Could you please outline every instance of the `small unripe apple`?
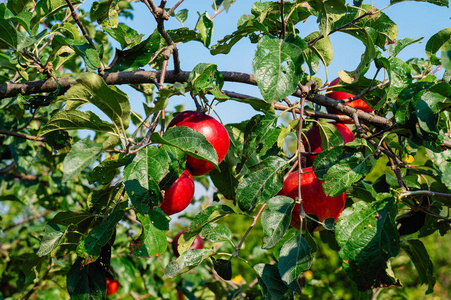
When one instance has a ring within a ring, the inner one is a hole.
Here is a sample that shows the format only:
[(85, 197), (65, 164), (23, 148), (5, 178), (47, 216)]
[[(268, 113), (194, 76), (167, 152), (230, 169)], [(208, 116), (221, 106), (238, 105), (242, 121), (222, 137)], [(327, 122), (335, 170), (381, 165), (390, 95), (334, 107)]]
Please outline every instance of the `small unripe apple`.
[[(175, 237), (172, 242), (172, 248), (175, 256), (177, 257), (181, 256), (180, 255), (177, 249), (180, 236), (187, 231), (187, 229), (178, 233)], [(202, 239), (198, 236), (197, 235), (190, 248), (191, 249), (203, 249), (204, 244)]]
[[(225, 127), (215, 119), (212, 117), (203, 113), (194, 111), (187, 111), (180, 113), (169, 123), (168, 127), (177, 126), (185, 126), (193, 129), (203, 134), (208, 141), (212, 144), (217, 153), (218, 159), (218, 163), (221, 163), (227, 154), (230, 142), (228, 133)], [(215, 168), (212, 164), (204, 160), (195, 158), (189, 155), (187, 156), (187, 166), (193, 176), (197, 176), (207, 174)]]
[(194, 195), (195, 187), (193, 178), (189, 171), (185, 169), (181, 175), (164, 193), (164, 197), (160, 207), (167, 215), (171, 215), (182, 211), (189, 205)]
[(111, 295), (116, 293), (119, 287), (119, 282), (115, 279), (111, 279), (107, 278), (106, 280), (107, 290), (107, 295)]
[[(313, 214), (317, 216), (319, 221), (321, 222), (328, 218), (334, 218), (336, 221), (343, 210), (345, 203), (345, 193), (335, 197), (326, 196), (323, 189), (321, 181), (317, 178), (311, 167), (302, 169), (301, 182), (301, 194), (303, 207), (306, 214)], [(285, 179), (283, 189), (277, 194), (286, 196), (295, 199), (298, 197), (298, 171), (292, 173)], [(300, 229), (300, 205), (296, 203), (292, 213), (290, 225), (295, 228)]]
[[(364, 111), (369, 113), (373, 111), (371, 107), (369, 107), (362, 99), (358, 99), (344, 104)], [(336, 100), (341, 100), (348, 99), (355, 96), (355, 95), (346, 92), (338, 91), (334, 91), (332, 92), (327, 94), (327, 96)], [(336, 114), (341, 114), (341, 113), (330, 107), (326, 107), (326, 109), (329, 113)], [(337, 78), (331, 82), (329, 86), (333, 86), (338, 84), (341, 78)], [(351, 122), (346, 122), (349, 123), (353, 123)]]
[[(326, 149), (321, 149), (322, 139), (319, 126), (315, 126), (308, 130), (305, 134), (306, 138), (303, 142), (306, 151), (315, 152), (321, 152)], [(355, 136), (354, 135), (347, 125), (343, 124), (344, 123), (330, 122), (335, 126), (337, 130), (342, 136), (345, 144), (354, 140)], [(311, 155), (306, 157), (306, 166), (308, 167), (313, 165), (313, 162), (316, 157)]]

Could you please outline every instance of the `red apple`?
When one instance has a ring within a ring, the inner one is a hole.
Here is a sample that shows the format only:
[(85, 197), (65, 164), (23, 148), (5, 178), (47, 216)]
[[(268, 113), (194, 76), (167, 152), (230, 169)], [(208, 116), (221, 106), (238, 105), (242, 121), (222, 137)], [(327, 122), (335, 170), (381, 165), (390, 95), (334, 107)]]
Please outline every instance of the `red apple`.
[[(359, 99), (352, 101), (344, 104), (364, 111), (369, 113), (373, 111), (363, 100)], [(327, 96), (336, 100), (341, 100), (348, 99), (355, 96), (355, 95), (346, 92), (338, 91), (334, 91), (328, 94), (327, 95)], [(326, 106), (326, 110), (330, 113), (337, 114), (342, 114), (340, 113), (334, 109)], [(331, 82), (329, 86), (333, 86), (338, 84), (341, 78), (337, 78)], [(348, 122), (351, 123), (353, 122)]]
[[(316, 176), (311, 167), (302, 169), (301, 182), (301, 196), (304, 210), (306, 214), (313, 214), (317, 216), (319, 221), (321, 222), (328, 218), (333, 218), (337, 220), (343, 209), (345, 204), (345, 193), (335, 197), (330, 197), (325, 194), (322, 186), (322, 182)], [(290, 197), (295, 200), (298, 195), (298, 172), (296, 171), (289, 175), (284, 182), (284, 185), (282, 189), (278, 194)], [(296, 203), (292, 213), (290, 226), (299, 229), (300, 227), (300, 220), (299, 216), (300, 212), (300, 205)]]
[(107, 290), (107, 295), (111, 295), (116, 293), (118, 289), (119, 285), (119, 282), (115, 279), (111, 279), (107, 278), (106, 280)]
[(171, 187), (164, 192), (164, 198), (160, 206), (160, 207), (167, 215), (171, 215), (179, 212), (184, 210), (190, 203), (194, 195), (195, 188), (194, 181), (192, 176), (188, 170), (184, 170), (180, 177), (171, 185)]
[[(193, 129), (203, 134), (208, 141), (212, 144), (218, 155), (218, 163), (221, 163), (227, 154), (229, 146), (229, 136), (227, 131), (224, 126), (215, 119), (214, 118), (203, 113), (192, 111), (187, 111), (180, 113), (169, 123), (168, 127), (177, 126), (185, 126)], [(214, 166), (210, 163), (204, 160), (195, 158), (188, 155), (187, 160), (187, 166), (191, 173), (196, 176), (206, 174), (213, 170)]]
[[(172, 248), (175, 256), (177, 257), (181, 256), (180, 255), (177, 249), (178, 245), (178, 241), (181, 235), (187, 231), (188, 231), (187, 229), (182, 231), (176, 235), (172, 242)], [(202, 239), (198, 236), (196, 236), (196, 237), (190, 248), (191, 249), (203, 249), (204, 244)]]
[[(308, 130), (305, 134), (306, 138), (303, 142), (306, 151), (317, 152), (321, 152), (326, 149), (321, 149), (322, 140), (319, 126), (315, 126)], [(354, 140), (355, 136), (354, 135), (347, 125), (341, 123), (329, 122), (336, 127), (338, 131), (342, 136), (345, 144)], [(316, 157), (311, 155), (306, 157), (306, 163), (307, 167), (312, 166), (313, 162)], [(308, 144), (307, 142), (308, 139)]]

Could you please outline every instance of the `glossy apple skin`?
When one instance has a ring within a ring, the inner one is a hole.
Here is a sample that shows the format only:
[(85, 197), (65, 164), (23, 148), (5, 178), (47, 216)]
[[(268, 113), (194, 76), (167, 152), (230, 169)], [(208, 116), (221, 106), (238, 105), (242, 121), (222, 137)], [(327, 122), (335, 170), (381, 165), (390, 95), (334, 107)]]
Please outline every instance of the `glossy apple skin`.
[[(362, 110), (368, 113), (372, 112), (373, 111), (363, 100), (359, 99), (352, 101), (344, 104), (361, 110)], [(338, 91), (334, 91), (328, 94), (327, 95), (327, 96), (336, 100), (342, 100), (350, 98), (356, 96), (354, 95), (346, 92)], [(326, 110), (330, 113), (337, 114), (342, 114), (332, 108), (326, 106)], [(333, 86), (338, 84), (341, 78), (337, 78), (331, 82), (329, 86)], [(352, 122), (345, 122), (348, 123), (354, 123)]]
[[(178, 245), (178, 241), (181, 235), (187, 231), (189, 231), (187, 229), (182, 231), (176, 235), (172, 242), (172, 248), (175, 256), (177, 257), (181, 256), (180, 255), (177, 249)], [(204, 245), (203, 240), (198, 236), (196, 236), (196, 237), (190, 248), (191, 249), (203, 249)]]
[[(328, 218), (334, 218), (336, 221), (344, 208), (345, 202), (345, 193), (335, 197), (330, 197), (325, 194), (322, 186), (322, 182), (316, 176), (311, 167), (307, 168), (304, 168), (301, 177), (301, 192), (303, 207), (306, 214), (313, 214), (317, 216), (319, 221), (321, 222)], [(288, 176), (284, 182), (282, 190), (277, 194), (286, 196), (295, 199), (298, 195), (298, 172), (296, 171)], [(300, 230), (300, 220), (299, 216), (300, 212), (300, 205), (296, 203), (292, 213), (290, 226)]]
[(119, 285), (119, 282), (117, 280), (113, 279), (106, 278), (107, 291), (107, 295), (111, 295), (116, 293), (118, 289)]
[(171, 186), (171, 187), (164, 192), (164, 198), (160, 206), (160, 207), (167, 215), (171, 215), (182, 211), (189, 205), (194, 195), (195, 187), (193, 178), (190, 172), (185, 169), (181, 175)]
[[(192, 111), (187, 111), (180, 113), (169, 123), (168, 127), (179, 126), (185, 126), (193, 129), (203, 134), (206, 138), (213, 146), (217, 153), (219, 163), (221, 163), (225, 157), (228, 151), (230, 142), (228, 133), (224, 126), (215, 119), (214, 118), (203, 113)], [(198, 159), (188, 155), (187, 160), (187, 166), (193, 176), (197, 176), (207, 174), (215, 168), (212, 164), (204, 160)]]
[[(321, 148), (322, 139), (321, 137), (320, 130), (319, 126), (314, 126), (309, 130), (305, 133), (306, 139), (303, 143), (305, 148), (305, 151), (309, 151), (309, 149), (313, 152), (322, 152), (324, 149)], [(355, 136), (354, 135), (347, 125), (342, 123), (330, 122), (332, 124), (337, 128), (337, 130), (342, 136), (345, 144), (354, 140)], [(306, 157), (306, 166), (309, 167), (313, 165), (313, 162), (316, 157), (311, 155)], [(308, 139), (308, 144), (307, 142)], [(310, 149), (309, 147), (310, 144)]]

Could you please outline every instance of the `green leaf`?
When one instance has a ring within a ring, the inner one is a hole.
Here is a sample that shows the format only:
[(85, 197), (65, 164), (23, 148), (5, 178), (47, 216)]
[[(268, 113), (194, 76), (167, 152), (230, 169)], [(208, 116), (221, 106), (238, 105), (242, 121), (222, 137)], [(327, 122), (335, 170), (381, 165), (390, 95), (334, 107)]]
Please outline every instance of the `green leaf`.
[[(322, 61), (325, 66), (328, 66), (332, 62), (333, 56), (333, 50), (331, 42), (329, 36), (320, 39), (308, 49), (304, 52), (305, 58), (309, 65), (312, 65), (312, 58), (317, 57)], [(306, 37), (304, 39), (307, 43), (312, 40), (320, 36), (320, 32), (317, 31), (310, 34)], [(316, 69), (313, 73), (317, 73)]]
[(214, 243), (225, 241), (229, 241), (231, 240), (231, 236), (232, 234), (230, 229), (226, 226), (222, 224), (214, 223), (207, 223), (202, 229), (200, 235), (202, 239), (206, 239)]
[(18, 44), (18, 33), (14, 27), (8, 21), (4, 19), (0, 19), (0, 30), (2, 33), (0, 36), (0, 49), (16, 49)]
[(151, 139), (153, 143), (157, 143), (164, 144), (176, 147), (180, 149), (193, 157), (205, 160), (213, 164), (218, 169), (218, 157), (216, 151), (210, 142), (206, 139), (204, 135), (195, 130), (188, 127), (182, 126), (177, 126), (168, 129), (162, 137), (156, 132), (151, 135)]
[(217, 205), (213, 206), (209, 206), (205, 209), (200, 211), (194, 218), (191, 222), (189, 227), (190, 229), (181, 235), (178, 241), (178, 248), (179, 253), (183, 253), (187, 251), (196, 237), (206, 225), (212, 223), (226, 216), (231, 214), (235, 214), (232, 208), (225, 205)]
[(209, 47), (211, 40), (213, 29), (213, 25), (214, 25), (212, 20), (209, 16), (207, 12), (206, 12), (201, 15), (199, 12), (199, 17), (198, 21), (196, 25), (196, 29), (199, 31), (203, 44), (207, 47)]
[(74, 40), (70, 41), (71, 40), (67, 40), (67, 42), (72, 49), (81, 57), (86, 65), (87, 69), (90, 71), (94, 71), (98, 69), (102, 63), (100, 59), (99, 54), (94, 46), (93, 46), (87, 42)]
[(429, 91), (423, 91), (417, 94), (415, 97), (418, 101), (416, 107), (416, 115), (418, 119), (418, 124), (422, 130), (426, 131), (434, 136), (438, 136), (438, 132), (437, 125), (439, 118), (438, 112), (441, 104), (448, 98), (435, 92)]
[(441, 64), (440, 60), (436, 55), (437, 51), (439, 51), (441, 47), (445, 45), (450, 44), (449, 43), (451, 39), (451, 27), (450, 27), (443, 29), (438, 32), (435, 34), (427, 41), (425, 50), (428, 58), (434, 65), (439, 65)]
[[(64, 0), (39, 0), (36, 5), (35, 8), (35, 15), (32, 21), (32, 25), (33, 27), (37, 24), (43, 19), (47, 18), (57, 12), (68, 5), (66, 1)], [(70, 2), (74, 5), (78, 4), (82, 1), (78, 0), (75, 0)], [(17, 1), (13, 1), (11, 2), (15, 2)]]
[(115, 28), (104, 29), (110, 36), (120, 43), (122, 49), (133, 47), (140, 43), (141, 39), (144, 35), (142, 34), (138, 34), (137, 31), (122, 23), (121, 23)]
[(347, 146), (339, 146), (322, 152), (314, 159), (313, 168), (315, 174), (323, 183), (323, 188), (326, 195), (334, 197), (341, 194), (352, 186), (366, 175), (367, 169), (364, 156), (361, 149)]
[(142, 226), (142, 232), (138, 239), (133, 241), (131, 244), (131, 254), (140, 257), (147, 257), (158, 256), (166, 251), (167, 245), (166, 235), (169, 229), (169, 217), (168, 217), (158, 209), (153, 209), (147, 214), (138, 214), (137, 217)]
[(396, 57), (399, 53), (402, 50), (408, 46), (413, 44), (416, 43), (420, 42), (423, 38), (416, 39), (410, 38), (403, 38), (405, 39), (397, 40), (394, 44), (390, 44), (388, 47), (388, 52), (390, 56)]
[(90, 16), (92, 20), (96, 20), (101, 27), (106, 28), (116, 28), (118, 25), (118, 11), (119, 9), (115, 3), (115, 2), (108, 1), (104, 2), (100, 2), (94, 1), (91, 7)]
[(426, 295), (434, 292), (434, 286), (436, 282), (436, 279), (433, 275), (433, 264), (425, 247), (420, 240), (412, 239), (405, 242), (401, 244), (401, 248), (405, 251), (410, 258), (414, 264), (419, 276), (421, 283), (428, 285), (428, 290), (426, 291)]
[[(223, 54), (228, 54), (233, 46), (237, 43), (244, 37), (254, 34), (254, 32), (259, 32), (268, 33), (267, 27), (256, 20), (252, 18), (242, 22), (239, 25), (237, 30), (231, 34), (226, 36), (222, 39), (218, 41), (218, 43), (212, 46), (210, 51), (212, 55)], [(245, 14), (242, 18), (247, 16)]]
[(292, 293), (284, 283), (281, 278), (277, 266), (263, 263), (259, 263), (253, 267), (256, 273), (259, 284), (262, 290), (263, 294), (265, 300), (280, 299), (292, 299)]
[(285, 242), (280, 251), (278, 267), (281, 279), (288, 288), (301, 294), (301, 288), (298, 279), (300, 275), (310, 269), (314, 256), (314, 251), (304, 237), (300, 235), (298, 235)]
[(226, 95), (222, 94), (221, 89), (224, 83), (223, 75), (217, 70), (217, 65), (210, 63), (201, 63), (196, 65), (190, 73), (188, 80), (189, 85), (194, 93), (202, 96), (208, 93), (212, 93), (215, 97), (223, 100), (228, 98)]
[(123, 172), (125, 188), (133, 204), (138, 212), (145, 214), (150, 211), (150, 206), (157, 206), (161, 204), (163, 197), (160, 191), (159, 184), (164, 177), (169, 173), (169, 165), (170, 159), (167, 152), (162, 149), (151, 146), (148, 146), (137, 153), (135, 157), (128, 163)]
[(346, 11), (345, 0), (334, 0), (332, 1), (314, 1), (310, 4), (315, 10), (319, 12), (317, 21), (322, 34), (325, 36), (328, 36), (330, 32), (335, 26), (335, 22), (336, 22), (345, 15)]
[(375, 46), (375, 42), (368, 30), (361, 31), (364, 37), (365, 51), (361, 57), (360, 63), (354, 71), (338, 71), (339, 76), (344, 82), (349, 83), (357, 82), (361, 76), (362, 76), (369, 70), (370, 64), (376, 56), (377, 52)]
[(69, 152), (64, 159), (63, 165), (64, 171), (63, 182), (67, 182), (75, 177), (83, 170), (95, 162), (99, 158), (103, 151), (103, 148), (101, 144), (98, 144), (92, 141), (88, 138), (81, 140), (74, 144)]
[(276, 196), (268, 200), (267, 205), (267, 209), (263, 211), (261, 219), (263, 230), (263, 242), (262, 249), (269, 249), (273, 248), (284, 235), (287, 229), (289, 229), (291, 218), (291, 213), (294, 207), (295, 203), (293, 199), (285, 196)]
[(88, 129), (100, 132), (110, 133), (115, 131), (114, 126), (110, 123), (101, 120), (97, 115), (90, 111), (84, 112), (72, 110), (67, 111), (59, 111), (49, 120), (45, 126), (41, 128), (38, 134), (38, 137), (42, 136), (50, 132), (57, 130)]
[(108, 86), (101, 76), (93, 73), (86, 73), (81, 75), (77, 78), (77, 82), (79, 82), (90, 91), (90, 97), (85, 99), (96, 106), (109, 117), (118, 128), (123, 129), (127, 129), (130, 122), (130, 104), (127, 95), (114, 86)]
[(89, 262), (97, 260), (101, 253), (101, 248), (106, 245), (113, 235), (117, 224), (124, 216), (124, 211), (115, 211), (109, 216), (99, 225), (95, 227), (90, 231), (88, 235), (78, 246), (76, 252), (79, 257), (83, 258), (84, 262)]
[[(104, 185), (100, 188), (94, 189), (88, 196), (87, 201), (87, 207), (93, 214), (97, 213), (101, 213), (110, 208), (121, 200), (121, 196), (123, 195), (124, 191), (124, 187), (121, 181), (114, 186)], [(128, 195), (124, 195), (123, 198), (127, 200)]]
[(71, 299), (79, 300), (96, 299), (106, 299), (106, 279), (105, 270), (98, 261), (96, 262), (85, 265), (82, 264), (83, 259), (78, 257), (67, 274), (66, 282), (68, 291), (70, 295)]
[(55, 215), (48, 223), (51, 224), (58, 224), (66, 226), (68, 226), (72, 224), (78, 224), (92, 221), (95, 217), (91, 213), (84, 211), (69, 211), (65, 212), (60, 212)]
[(265, 203), (280, 191), (283, 186), (283, 178), (284, 174), (283, 171), (289, 166), (287, 161), (277, 156), (270, 156), (265, 160), (256, 165), (252, 166), (247, 174), (243, 177), (239, 183), (237, 191), (237, 198), (240, 209), (244, 211), (251, 211), (256, 205)]
[(121, 153), (119, 154), (115, 154), (109, 157), (104, 160), (91, 171), (88, 176), (88, 180), (90, 184), (97, 182), (101, 184), (106, 184), (110, 183), (113, 179), (119, 172), (119, 167), (126, 165), (130, 158), (130, 156), (126, 156)]
[(237, 171), (240, 172), (243, 167), (245, 162), (255, 153), (259, 153), (263, 146), (272, 146), (269, 142), (268, 138), (274, 133), (278, 117), (274, 115), (269, 114), (267, 115), (256, 115), (252, 117), (247, 124), (244, 133), (244, 145), (243, 150), (241, 156), (241, 163)]
[(49, 223), (45, 225), (43, 238), (41, 240), (39, 249), (36, 254), (41, 257), (51, 253), (60, 243), (65, 234), (66, 226), (55, 224)]
[(13, 12), (16, 15), (23, 11), (29, 1), (30, 0), (16, 0), (14, 1), (8, 1), (7, 4), (7, 8)]
[[(127, 50), (120, 50), (116, 49), (115, 57), (113, 60), (114, 64), (112, 66), (110, 65), (112, 73), (113, 72), (129, 70), (136, 70), (141, 67), (148, 65), (152, 58), (160, 48), (161, 38), (156, 28), (155, 31), (146, 39), (140, 43)], [(119, 34), (117, 32), (113, 35), (120, 39)], [(112, 34), (111, 32), (108, 33)]]
[(388, 198), (367, 204), (362, 202), (354, 203), (351, 208), (345, 209), (339, 218), (335, 228), (336, 238), (341, 249), (339, 253), (340, 257), (343, 261), (343, 267), (353, 281), (357, 282), (357, 288), (362, 291), (372, 288), (383, 286), (400, 285), (395, 280), (386, 273), (387, 262), (390, 257), (395, 257), (399, 252), (400, 246), (398, 233), (395, 221), (397, 209), (392, 198)]
[(184, 253), (174, 261), (172, 261), (166, 266), (164, 275), (170, 278), (174, 278), (181, 274), (182, 274), (196, 267), (206, 259), (207, 259), (216, 253), (210, 249), (190, 249)]
[(387, 92), (387, 100), (392, 103), (393, 103), (397, 100), (398, 96), (405, 87), (407, 87), (412, 80), (411, 75), (411, 71), (410, 66), (403, 61), (395, 57), (389, 59), (390, 69), (389, 67), (388, 74), (390, 79), (389, 88)]
[(307, 48), (307, 43), (300, 38), (289, 36), (285, 41), (266, 35), (259, 41), (253, 61), (253, 69), (254, 77), (258, 84), (259, 89), (265, 100), (269, 102), (278, 101), (292, 94), (296, 89), (298, 84), (301, 80), (303, 73), (302, 66), (303, 62), (303, 53)]
[(230, 260), (218, 259), (214, 259), (214, 257), (211, 257), (211, 258), (213, 262), (214, 269), (222, 279), (227, 280), (231, 280), (232, 278), (232, 265)]

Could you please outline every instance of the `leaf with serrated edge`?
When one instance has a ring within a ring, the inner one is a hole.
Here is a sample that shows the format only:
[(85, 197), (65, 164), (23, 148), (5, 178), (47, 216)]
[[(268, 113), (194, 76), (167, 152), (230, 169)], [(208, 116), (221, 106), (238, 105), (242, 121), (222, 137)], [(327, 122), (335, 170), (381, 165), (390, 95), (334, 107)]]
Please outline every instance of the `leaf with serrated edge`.
[(152, 133), (151, 138), (152, 142), (164, 144), (176, 147), (182, 150), (193, 157), (196, 158), (205, 160), (211, 163), (218, 169), (218, 158), (217, 153), (215, 149), (211, 143), (206, 139), (204, 135), (195, 130), (188, 127), (182, 126), (177, 126), (168, 129), (162, 138), (158, 133)]
[(210, 249), (190, 249), (184, 253), (176, 260), (171, 262), (166, 266), (164, 275), (170, 278), (174, 278), (179, 275), (184, 273), (196, 267), (206, 259), (212, 256), (215, 252)]
[(130, 121), (130, 112), (131, 110), (129, 101), (127, 95), (114, 86), (111, 87), (106, 84), (102, 77), (94, 73), (87, 73), (80, 75), (76, 80), (92, 92), (92, 96), (88, 100), (108, 116), (118, 128), (122, 128), (127, 129)]
[(367, 168), (363, 155), (360, 149), (352, 147), (340, 146), (322, 152), (315, 158), (313, 165), (313, 169), (317, 178), (323, 181), (323, 188), (326, 195), (331, 196), (338, 196), (351, 187), (365, 175)]
[(179, 253), (183, 253), (189, 249), (192, 243), (196, 237), (201, 231), (203, 227), (210, 223), (214, 222), (226, 216), (232, 214), (236, 214), (231, 207), (224, 205), (217, 205), (215, 206), (210, 206), (203, 210), (198, 213), (191, 222), (189, 227), (190, 229), (181, 235), (178, 241), (178, 245), (177, 249)]
[(262, 249), (270, 249), (276, 245), (280, 239), (285, 233), (288, 228), (289, 228), (291, 219), (291, 213), (294, 207), (295, 201), (291, 198), (284, 196), (276, 196), (267, 201), (267, 209), (263, 211), (261, 219), (263, 230), (263, 242)]
[(130, 161), (124, 170), (124, 182), (127, 193), (130, 197), (132, 203), (138, 211), (143, 214), (147, 213), (150, 209), (150, 206), (157, 206), (162, 203), (163, 197), (159, 188), (159, 183), (168, 173), (170, 160), (167, 152), (160, 148), (149, 146), (138, 152), (134, 158)]
[(100, 132), (110, 133), (115, 131), (114, 126), (107, 122), (101, 120), (98, 116), (93, 113), (89, 111), (85, 112), (71, 110), (69, 111), (58, 111), (43, 128), (39, 131), (38, 136), (39, 137), (56, 130), (69, 130), (88, 129)]
[(398, 255), (400, 247), (398, 232), (396, 227), (395, 220), (397, 210), (393, 199), (391, 197), (368, 204), (359, 201), (343, 211), (335, 227), (336, 240), (341, 248), (339, 254), (340, 257), (343, 261), (343, 267), (348, 274), (357, 284), (359, 290), (365, 290), (374, 287), (395, 285), (396, 281), (386, 273), (387, 262), (389, 258)]
[(413, 239), (404, 242), (401, 246), (410, 258), (414, 264), (417, 271), (422, 284), (427, 284), (428, 286), (427, 294), (434, 292), (434, 287), (437, 279), (433, 275), (433, 265), (428, 253), (424, 245), (420, 240)]
[(71, 149), (64, 159), (63, 164), (64, 171), (63, 182), (70, 180), (79, 174), (83, 170), (95, 162), (99, 158), (103, 151), (102, 144), (98, 144), (92, 141), (88, 137), (73, 144)]
[(131, 254), (135, 256), (146, 257), (158, 256), (166, 251), (167, 245), (166, 235), (169, 229), (169, 218), (160, 210), (155, 209), (148, 212), (150, 213), (144, 215), (140, 214), (137, 215), (138, 220), (142, 223), (142, 232), (139, 238), (131, 243)]
[(281, 299), (285, 299), (284, 296), (289, 290), (280, 277), (279, 271), (277, 266), (263, 263), (259, 263), (253, 267), (256, 273), (259, 284), (263, 292), (264, 300)]
[(237, 198), (240, 208), (245, 211), (250, 211), (258, 204), (266, 203), (269, 199), (279, 192), (283, 185), (283, 172), (288, 166), (288, 162), (280, 157), (272, 156), (260, 163), (251, 167), (249, 172), (243, 177), (238, 186), (237, 193)]
[(43, 238), (41, 240), (39, 249), (36, 255), (41, 256), (41, 257), (50, 253), (58, 246), (62, 239), (65, 233), (66, 227), (61, 225), (48, 223), (50, 224), (45, 224), (44, 234)]
[(297, 235), (288, 240), (281, 248), (278, 266), (279, 271), (282, 281), (292, 290), (301, 293), (301, 291), (298, 280), (299, 276), (310, 269), (314, 257), (313, 250), (307, 241), (303, 236)]
[(231, 236), (232, 234), (230, 229), (226, 226), (222, 224), (214, 223), (207, 223), (202, 229), (200, 234), (201, 238), (210, 240), (212, 242), (230, 241), (231, 240)]
[(258, 84), (259, 89), (265, 100), (271, 102), (274, 100), (278, 101), (291, 94), (296, 90), (297, 86), (301, 79), (303, 74), (302, 66), (303, 62), (303, 51), (307, 49), (307, 43), (299, 38), (294, 38), (290, 36), (284, 41), (268, 35), (264, 35), (259, 41), (253, 61), (253, 69), (254, 77)]
[(101, 247), (105, 245), (109, 241), (113, 234), (117, 223), (121, 220), (124, 215), (124, 211), (116, 211), (106, 218), (104, 222), (93, 228), (89, 233), (85, 240), (80, 243), (77, 248), (77, 252), (78, 256), (88, 261), (95, 261), (100, 255), (101, 251)]

